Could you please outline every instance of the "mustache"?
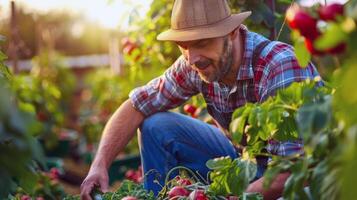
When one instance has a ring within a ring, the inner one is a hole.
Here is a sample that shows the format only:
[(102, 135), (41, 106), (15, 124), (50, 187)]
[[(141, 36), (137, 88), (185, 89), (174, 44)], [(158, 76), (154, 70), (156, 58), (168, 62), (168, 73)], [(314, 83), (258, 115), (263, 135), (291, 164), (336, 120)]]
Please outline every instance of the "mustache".
[(204, 60), (200, 60), (194, 63), (194, 66), (200, 69), (204, 69), (205, 68), (209, 65), (213, 63), (213, 61), (209, 59), (202, 59)]

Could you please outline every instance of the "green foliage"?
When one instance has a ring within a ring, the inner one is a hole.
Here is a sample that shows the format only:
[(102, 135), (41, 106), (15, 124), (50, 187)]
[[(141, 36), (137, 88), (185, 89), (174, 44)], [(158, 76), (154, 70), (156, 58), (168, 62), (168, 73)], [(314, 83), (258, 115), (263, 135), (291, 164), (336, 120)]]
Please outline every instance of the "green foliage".
[(11, 76), (11, 74), (8, 68), (4, 63), (4, 62), (7, 58), (7, 57), (4, 53), (0, 51), (0, 77), (3, 77), (9, 80), (10, 80)]
[(62, 185), (58, 182), (57, 178), (51, 177), (50, 173), (37, 171), (36, 178), (37, 178), (32, 187), (35, 188), (31, 191), (27, 190), (19, 186), (16, 190), (16, 194), (13, 195), (9, 195), (7, 199), (10, 200), (14, 200), (23, 199), (25, 195), (33, 199), (37, 199), (39, 197), (43, 197), (41, 198), (48, 200), (46, 199), (53, 200), (62, 199), (65, 195)]
[(305, 39), (301, 36), (299, 35), (297, 31), (293, 31), (292, 33), (292, 37), (295, 39), (294, 42), (294, 49), (296, 56), (298, 62), (301, 67), (307, 67), (311, 59), (311, 55), (307, 49), (306, 50), (305, 43)]
[(209, 186), (209, 191), (210, 191), (217, 195), (221, 195), (225, 196), (230, 195), (241, 196), (249, 184), (249, 182), (253, 180), (256, 174), (257, 169), (255, 164), (249, 160), (235, 159), (233, 160), (229, 157), (222, 157), (220, 158), (216, 158), (212, 160), (207, 161), (206, 166), (211, 170), (210, 175), (211, 184)]
[(334, 47), (342, 42), (346, 42), (348, 38), (348, 33), (345, 31), (342, 23), (338, 23), (336, 22), (334, 23), (330, 22), (327, 27), (325, 33), (320, 37), (319, 37), (315, 43), (317, 49), (322, 50)]
[[(11, 82), (0, 75), (0, 91), (1, 95), (0, 102), (0, 151), (2, 152), (0, 156), (0, 172), (1, 176), (0, 185), (0, 198), (5, 198), (10, 192), (14, 192), (17, 186), (19, 186), (30, 192), (34, 190), (34, 184), (38, 178), (35, 171), (34, 159), (44, 166), (44, 159), (42, 150), (36, 139), (32, 136), (38, 134), (39, 129), (38, 128), (39, 125), (32, 113), (20, 110), (16, 100), (16, 97), (10, 89)], [(2, 61), (0, 61), (0, 65), (4, 65)], [(14, 158), (16, 158), (16, 162), (14, 162)], [(1, 75), (3, 72), (1, 69)]]
[(52, 52), (44, 53), (45, 53), (33, 59), (34, 66), (30, 74), (18, 74), (12, 78), (11, 87), (16, 96), (20, 109), (33, 113), (41, 123), (41, 131), (37, 134), (44, 140), (47, 147), (50, 148), (54, 147), (57, 143), (60, 129), (66, 126), (65, 113), (69, 112), (75, 85), (75, 79), (73, 74), (63, 66), (60, 56)]
[[(137, 198), (140, 200), (155, 200), (154, 194), (152, 192), (148, 193), (145, 189), (144, 191), (143, 185), (139, 184), (137, 184), (131, 181), (127, 180), (123, 181), (120, 187), (114, 192), (110, 192), (104, 193), (96, 192), (91, 195), (95, 197), (95, 199), (106, 200), (120, 200), (126, 196), (132, 196)], [(64, 198), (64, 200), (80, 200), (79, 196), (69, 196)]]
[[(248, 134), (248, 143), (242, 152), (248, 152), (250, 158), (260, 154), (265, 145), (259, 145), (263, 142), (270, 140), (284, 141), (302, 138), (304, 142), (304, 155), (294, 155), (283, 157), (276, 155), (271, 155), (273, 160), (270, 164), (268, 169), (265, 173), (265, 187), (269, 186), (276, 175), (283, 172), (289, 171), (291, 175), (285, 184), (283, 196), (286, 199), (335, 199), (340, 196), (342, 181), (339, 177), (342, 172), (346, 173), (350, 168), (346, 167), (353, 165), (348, 158), (353, 154), (348, 152), (354, 151), (355, 138), (350, 133), (353, 129), (347, 132), (350, 136), (346, 135), (346, 130), (340, 118), (336, 118), (334, 112), (333, 101), (336, 91), (325, 87), (316, 87), (314, 82), (309, 82), (295, 83), (283, 90), (278, 91), (276, 96), (260, 104), (248, 104), (244, 107), (238, 109), (234, 112), (231, 127), (233, 138), (240, 138), (242, 134)], [(344, 144), (347, 138), (354, 138), (348, 143), (352, 146), (345, 148)], [(304, 189), (306, 183), (310, 183), (310, 192)], [(241, 124), (249, 124), (247, 129)], [(221, 173), (222, 177), (229, 173)], [(346, 157), (338, 156), (342, 154), (346, 155)], [(252, 138), (256, 138), (251, 143)], [(235, 137), (234, 134), (240, 135)]]
[[(272, 140), (283, 141), (294, 140), (298, 139), (299, 136), (297, 128), (305, 129), (299, 133), (307, 134), (311, 134), (311, 132), (306, 133), (305, 130), (312, 127), (311, 123), (308, 124), (306, 120), (311, 118), (316, 120), (317, 122), (321, 122), (319, 109), (325, 109), (323, 114), (328, 112), (326, 105), (321, 105), (321, 108), (311, 105), (312, 109), (316, 109), (316, 117), (310, 113), (308, 105), (320, 100), (319, 91), (323, 92), (328, 89), (315, 87), (315, 82), (309, 80), (305, 83), (294, 83), (284, 90), (279, 90), (275, 98), (270, 98), (262, 103), (253, 104), (249, 103), (235, 111), (232, 116), (232, 121), (230, 125), (230, 129), (234, 143), (239, 144), (244, 133), (248, 134), (246, 151), (250, 154), (250, 158), (260, 153), (265, 146), (265, 141)], [(300, 127), (295, 120), (297, 113), (299, 118), (302, 122)], [(304, 107), (297, 111), (304, 103)], [(307, 109), (307, 113), (303, 112)], [(307, 114), (309, 118), (304, 116)], [(327, 123), (325, 120), (324, 125)], [(320, 123), (319, 126), (323, 126)]]
[(279, 3), (275, 2), (275, 6), (267, 4), (268, 1), (260, 0), (230, 0), (230, 6), (232, 10), (232, 13), (236, 13), (244, 11), (252, 11), (252, 15), (243, 23), (248, 26), (250, 30), (254, 31), (274, 40), (278, 40), (286, 42), (290, 41), (289, 35), (290, 31), (284, 24), (285, 18), (284, 14), (287, 8), (291, 4), (291, 0), (283, 1), (279, 1)]

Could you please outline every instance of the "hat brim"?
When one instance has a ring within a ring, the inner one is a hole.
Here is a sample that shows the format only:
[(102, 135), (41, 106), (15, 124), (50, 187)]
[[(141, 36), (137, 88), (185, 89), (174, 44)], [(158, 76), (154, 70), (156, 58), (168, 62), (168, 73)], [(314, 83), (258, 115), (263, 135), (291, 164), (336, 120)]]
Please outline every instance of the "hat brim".
[(246, 11), (248, 12), (244, 12), (237, 14), (233, 14), (227, 18), (223, 20), (213, 24), (187, 29), (183, 29), (179, 30), (170, 29), (161, 33), (157, 37), (157, 39), (163, 41), (188, 41), (204, 39), (211, 38), (220, 37), (228, 34), (240, 25), (245, 19), (251, 15), (251, 11)]

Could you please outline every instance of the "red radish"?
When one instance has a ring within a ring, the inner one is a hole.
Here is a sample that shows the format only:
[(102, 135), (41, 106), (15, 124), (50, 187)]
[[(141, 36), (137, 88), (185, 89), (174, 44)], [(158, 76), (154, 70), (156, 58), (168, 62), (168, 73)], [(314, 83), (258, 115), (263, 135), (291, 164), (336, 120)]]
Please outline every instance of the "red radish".
[(322, 20), (329, 21), (334, 21), (338, 15), (343, 15), (344, 13), (344, 8), (342, 4), (334, 3), (329, 5), (320, 7), (320, 9), (318, 11), (319, 15)]
[(121, 199), (123, 200), (139, 200), (135, 197), (131, 196), (127, 196), (123, 198)]
[(136, 172), (134, 170), (130, 169), (131, 170), (126, 171), (125, 176), (127, 179), (132, 180), (133, 178), (134, 177), (135, 177)]
[(195, 190), (191, 192), (189, 196), (189, 199), (192, 200), (209, 200), (209, 199), (205, 194), (203, 190)]
[(32, 198), (30, 196), (26, 195), (22, 195), (21, 198), (21, 200), (31, 200)]
[(192, 184), (190, 180), (186, 178), (178, 178), (180, 179), (176, 182), (180, 185), (183, 186), (187, 186)]
[(184, 187), (180, 186), (176, 186), (174, 187), (169, 191), (168, 195), (170, 199), (175, 197), (179, 198), (177, 197), (186, 197), (190, 194), (189, 193)]
[(60, 175), (60, 173), (59, 169), (55, 168), (51, 168), (50, 171), (49, 176), (51, 180), (58, 179)]

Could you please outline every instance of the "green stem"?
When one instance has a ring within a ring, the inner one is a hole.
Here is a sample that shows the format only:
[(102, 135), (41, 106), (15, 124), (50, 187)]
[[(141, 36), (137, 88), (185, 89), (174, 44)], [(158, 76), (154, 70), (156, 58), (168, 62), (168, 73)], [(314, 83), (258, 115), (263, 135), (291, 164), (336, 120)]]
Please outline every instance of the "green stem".
[(273, 107), (279, 108), (283, 108), (293, 111), (297, 111), (298, 109), (297, 108), (286, 104), (281, 104), (283, 105), (276, 105)]
[(194, 177), (197, 182), (200, 180), (192, 170), (186, 167), (182, 166), (178, 166), (173, 168), (167, 173), (165, 180), (165, 184), (169, 181), (170, 175), (176, 170), (183, 169), (189, 172)]

